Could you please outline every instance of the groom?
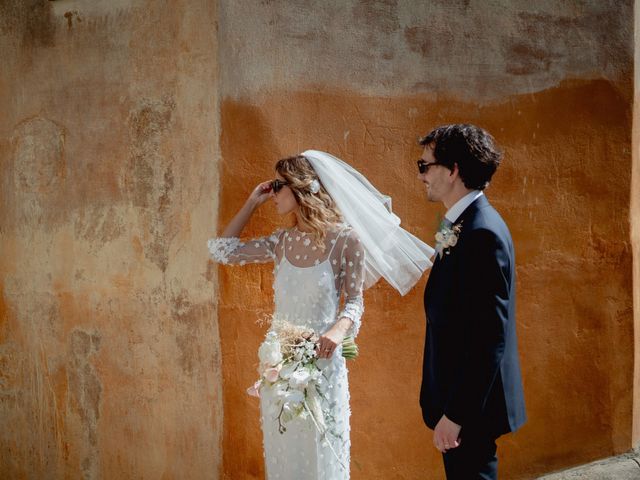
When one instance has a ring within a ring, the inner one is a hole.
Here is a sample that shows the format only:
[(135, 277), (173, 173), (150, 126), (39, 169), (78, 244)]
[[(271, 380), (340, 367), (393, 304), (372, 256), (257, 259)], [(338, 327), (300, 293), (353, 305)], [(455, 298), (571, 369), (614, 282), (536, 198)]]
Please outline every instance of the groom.
[(425, 184), (428, 200), (443, 203), (447, 211), (436, 240), (436, 257), (426, 287), (424, 299), (427, 324), (420, 403), (426, 425), (434, 430), (433, 443), (443, 454), (447, 480), (497, 479), (496, 439), (501, 435), (518, 429), (526, 420), (516, 335), (515, 310), (515, 265), (513, 244), (508, 227), (483, 193), (501, 160), (501, 154), (496, 148), (492, 137), (484, 130), (473, 125), (457, 124), (437, 128), (421, 139), (420, 143), (424, 148), (422, 158), (418, 162), (420, 180)]

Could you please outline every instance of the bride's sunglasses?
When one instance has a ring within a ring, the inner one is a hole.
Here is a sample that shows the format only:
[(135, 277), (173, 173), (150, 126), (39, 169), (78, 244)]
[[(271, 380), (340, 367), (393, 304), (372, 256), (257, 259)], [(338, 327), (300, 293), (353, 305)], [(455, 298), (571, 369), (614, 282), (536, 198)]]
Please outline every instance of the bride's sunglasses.
[(288, 182), (283, 180), (276, 179), (272, 181), (271, 181), (269, 185), (271, 191), (272, 191), (277, 194), (284, 186), (288, 185)]

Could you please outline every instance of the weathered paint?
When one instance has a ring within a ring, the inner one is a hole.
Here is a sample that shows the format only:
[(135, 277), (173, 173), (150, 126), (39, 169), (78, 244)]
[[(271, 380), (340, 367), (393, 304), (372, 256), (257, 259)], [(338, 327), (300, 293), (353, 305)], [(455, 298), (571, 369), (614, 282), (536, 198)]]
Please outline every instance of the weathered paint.
[[(517, 96), (484, 106), (435, 96), (377, 98), (350, 92), (300, 93), (269, 91), (250, 103), (227, 100), (222, 103), (222, 179), (220, 225), (227, 223), (257, 182), (272, 177), (273, 162), (280, 156), (313, 147), (334, 152), (364, 172), (383, 192), (393, 195), (394, 207), (405, 227), (427, 240), (433, 237), (441, 208), (426, 202), (423, 187), (417, 182), (415, 160), (421, 154), (415, 139), (434, 125), (465, 120), (479, 124), (493, 132), (505, 151), (505, 159), (487, 193), (511, 227), (517, 252), (519, 334), (527, 403), (531, 421), (519, 433), (500, 440), (502, 471), (507, 478), (523, 478), (627, 450), (631, 447), (633, 347), (631, 252), (628, 237), (631, 109), (624, 96), (608, 81), (572, 81), (542, 92)], [(430, 432), (423, 426), (417, 402), (424, 332), (422, 301), (423, 281), (404, 299), (383, 282), (366, 293), (364, 322), (359, 339), (361, 355), (350, 367), (352, 414), (352, 478), (442, 478), (441, 460), (432, 446)], [(271, 267), (250, 266), (221, 268), (219, 313), (225, 395), (224, 470), (228, 478), (260, 478), (262, 474), (261, 442), (256, 401), (243, 392), (255, 379), (256, 350), (265, 329), (255, 321), (272, 310)], [(247, 235), (267, 234), (282, 222), (268, 203), (250, 224)], [(610, 169), (609, 158), (616, 158), (616, 169)]]
[(219, 478), (221, 459), (222, 402), (219, 346), (214, 288), (217, 277), (208, 265), (203, 245), (216, 218), (218, 149), (216, 7), (212, 2), (157, 2), (148, 0), (103, 2), (4, 1), (0, 5), (0, 101), (4, 107), (0, 123), (1, 208), (0, 215), (0, 478)]
[(411, 1), (385, 0), (311, 1), (236, 0), (220, 2), (220, 36), (221, 82), (225, 97), (235, 98), (250, 97), (257, 91), (320, 90), (347, 90), (375, 96), (418, 94), (448, 94), (477, 103), (500, 100), (510, 95), (534, 92), (553, 87), (567, 78), (593, 79), (605, 78), (617, 84), (628, 85), (632, 72), (633, 1), (629, 0), (592, 0), (579, 2), (514, 0), (445, 0)]
[[(308, 148), (327, 149), (357, 166), (393, 200), (405, 227), (427, 240), (432, 237), (441, 208), (427, 203), (415, 176), (416, 138), (438, 123), (472, 121), (489, 129), (505, 149), (505, 160), (487, 194), (511, 226), (517, 250), (519, 335), (530, 421), (520, 432), (500, 441), (502, 472), (507, 478), (523, 478), (627, 450), (638, 443), (639, 376), (633, 374), (640, 299), (638, 157), (632, 158), (632, 1), (399, 2), (392, 0), (332, 2), (175, 1), (10, 0), (0, 4), (0, 99), (6, 107), (0, 120), (0, 250), (0, 422), (10, 427), (0, 430), (0, 476), (11, 478), (261, 478), (263, 472), (257, 403), (244, 392), (255, 379), (256, 351), (265, 329), (255, 322), (272, 308), (270, 267), (219, 268), (205, 261), (204, 240), (232, 217), (257, 181), (272, 177), (275, 159)], [(417, 400), (424, 329), (421, 294), (425, 279), (404, 299), (383, 282), (367, 292), (360, 358), (352, 364), (352, 478), (442, 478), (441, 462), (421, 421)], [(283, 223), (268, 204), (252, 219), (247, 235), (267, 234)]]
[[(632, 445), (632, 425), (640, 414), (634, 377), (634, 329), (632, 263), (630, 232), (633, 2), (401, 2), (391, 1), (307, 2), (237, 1), (220, 4), (220, 43), (222, 95), (222, 151), (220, 227), (229, 220), (258, 181), (271, 177), (275, 159), (310, 148), (327, 149), (357, 166), (385, 193), (390, 193), (406, 228), (426, 239), (433, 237), (439, 207), (427, 204), (415, 176), (416, 138), (438, 124), (462, 121), (475, 122), (489, 129), (505, 149), (505, 160), (487, 194), (511, 226), (517, 250), (519, 335), (530, 422), (517, 434), (500, 440), (502, 471), (507, 478), (523, 478), (628, 450)], [(424, 281), (403, 300), (383, 283), (367, 293), (360, 359), (351, 366), (353, 424), (352, 478), (442, 478), (441, 460), (431, 445), (431, 435), (422, 424), (417, 404), (424, 321), (420, 299)], [(254, 379), (255, 353), (264, 329), (254, 321), (271, 310), (270, 267), (221, 268), (219, 311), (225, 393), (224, 473), (227, 478), (262, 476), (261, 442), (256, 402), (243, 393)], [(267, 234), (282, 221), (265, 205), (250, 224), (247, 235)]]

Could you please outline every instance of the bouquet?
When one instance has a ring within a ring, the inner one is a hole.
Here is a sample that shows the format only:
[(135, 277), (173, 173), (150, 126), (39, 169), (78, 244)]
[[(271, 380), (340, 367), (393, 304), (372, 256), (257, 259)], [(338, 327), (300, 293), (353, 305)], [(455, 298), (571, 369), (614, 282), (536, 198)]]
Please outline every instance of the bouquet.
[[(310, 418), (320, 433), (325, 434), (331, 427), (333, 420), (330, 410), (322, 408), (328, 383), (318, 363), (317, 350), (318, 334), (310, 328), (296, 326), (282, 319), (271, 319), (271, 327), (258, 351), (260, 365), (258, 371), (261, 377), (247, 390), (250, 395), (259, 396), (260, 388), (265, 384), (275, 388), (279, 411), (278, 420), (280, 433), (286, 432), (286, 423), (296, 418)], [(359, 353), (353, 337), (348, 337), (343, 341), (342, 355), (348, 359), (354, 359)]]

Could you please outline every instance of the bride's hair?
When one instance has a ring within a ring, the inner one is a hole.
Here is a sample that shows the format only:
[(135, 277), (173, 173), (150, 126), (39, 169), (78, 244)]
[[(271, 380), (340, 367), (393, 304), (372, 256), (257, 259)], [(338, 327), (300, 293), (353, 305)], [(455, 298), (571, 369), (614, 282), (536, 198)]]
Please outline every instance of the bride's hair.
[(342, 217), (332, 197), (328, 194), (308, 160), (302, 155), (298, 155), (281, 159), (275, 164), (275, 169), (287, 182), (298, 204), (301, 216), (306, 224), (310, 227), (315, 238), (315, 243), (319, 248), (324, 249), (327, 230), (342, 221)]

